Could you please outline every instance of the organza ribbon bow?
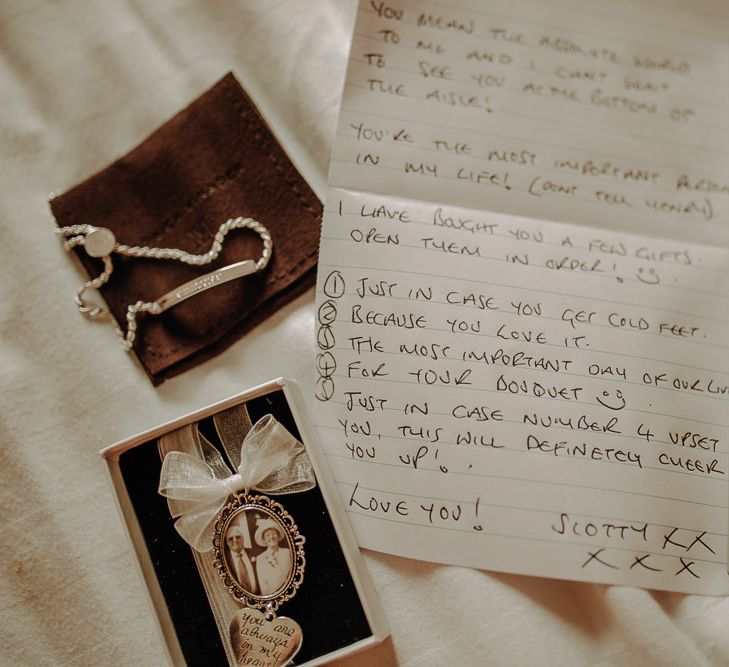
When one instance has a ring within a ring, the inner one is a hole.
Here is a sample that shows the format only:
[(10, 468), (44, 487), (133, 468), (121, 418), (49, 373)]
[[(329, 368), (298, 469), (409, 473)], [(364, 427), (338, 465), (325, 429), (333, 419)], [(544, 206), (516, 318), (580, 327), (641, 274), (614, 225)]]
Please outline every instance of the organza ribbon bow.
[(218, 450), (202, 438), (200, 444), (202, 458), (186, 452), (172, 451), (165, 456), (160, 475), (159, 493), (167, 498), (171, 515), (176, 518), (175, 527), (180, 535), (197, 551), (204, 552), (212, 548), (214, 522), (230, 495), (245, 488), (271, 494), (290, 494), (308, 490), (316, 486), (315, 478), (303, 444), (291, 435), (272, 415), (268, 414), (259, 419), (250, 430), (240, 446), (226, 447), (226, 452), (239, 457), (239, 461), (231, 460), (237, 471), (231, 470)]

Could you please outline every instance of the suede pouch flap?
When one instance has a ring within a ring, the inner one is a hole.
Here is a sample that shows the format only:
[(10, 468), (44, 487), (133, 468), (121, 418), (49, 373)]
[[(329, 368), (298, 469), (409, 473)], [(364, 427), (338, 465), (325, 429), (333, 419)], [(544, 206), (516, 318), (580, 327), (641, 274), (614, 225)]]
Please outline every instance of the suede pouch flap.
[[(51, 208), (59, 226), (87, 224), (111, 229), (121, 244), (181, 249), (196, 254), (206, 253), (220, 224), (239, 215), (256, 219), (267, 227), (273, 239), (273, 256), (265, 271), (220, 285), (195, 296), (158, 316), (140, 315), (134, 350), (154, 385), (213, 356), (314, 283), (322, 209), (321, 204), (289, 159), (234, 75), (230, 73), (126, 155), (82, 183), (51, 201)], [(246, 259), (256, 259), (261, 255), (262, 240), (250, 230), (234, 230), (227, 235), (221, 254), (213, 263), (198, 268), (170, 260), (131, 258), (113, 254), (114, 273), (100, 291), (116, 321), (125, 331), (127, 307), (139, 300), (152, 301), (185, 282), (217, 268)], [(74, 249), (90, 277), (100, 274), (103, 265), (79, 247)]]

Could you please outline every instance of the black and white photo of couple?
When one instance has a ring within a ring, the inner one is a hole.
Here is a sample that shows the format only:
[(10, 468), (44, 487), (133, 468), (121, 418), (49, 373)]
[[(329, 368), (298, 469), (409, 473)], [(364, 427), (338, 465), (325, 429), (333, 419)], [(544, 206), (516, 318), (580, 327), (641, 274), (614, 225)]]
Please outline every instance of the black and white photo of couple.
[(243, 590), (252, 595), (262, 597), (270, 596), (280, 592), (287, 582), (292, 572), (292, 556), (291, 549), (284, 527), (274, 518), (257, 510), (246, 509), (236, 515), (230, 522), (225, 533), (225, 551), (228, 568), (232, 576)]

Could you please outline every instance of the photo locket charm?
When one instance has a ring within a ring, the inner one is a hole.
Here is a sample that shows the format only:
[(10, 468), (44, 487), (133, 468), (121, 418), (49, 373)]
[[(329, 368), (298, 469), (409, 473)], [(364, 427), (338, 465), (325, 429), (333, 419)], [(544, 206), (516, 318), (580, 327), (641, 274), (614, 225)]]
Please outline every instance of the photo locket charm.
[(229, 634), (234, 656), (239, 665), (259, 665), (263, 667), (282, 667), (290, 663), (301, 647), (303, 637), (301, 628), (294, 619), (277, 615), (280, 605), (293, 597), (302, 583), (305, 569), (304, 538), (300, 533), (294, 520), (281, 503), (261, 494), (251, 495), (247, 488), (232, 495), (219, 514), (215, 522), (213, 538), (214, 567), (217, 571), (225, 588), (236, 601), (244, 606), (232, 616), (229, 627)]

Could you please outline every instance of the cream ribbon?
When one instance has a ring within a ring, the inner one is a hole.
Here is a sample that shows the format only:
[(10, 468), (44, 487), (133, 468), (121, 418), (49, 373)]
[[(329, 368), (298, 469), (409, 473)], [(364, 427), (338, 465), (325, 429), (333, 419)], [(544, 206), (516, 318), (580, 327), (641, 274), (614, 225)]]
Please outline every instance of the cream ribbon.
[(210, 445), (202, 448), (203, 459), (185, 452), (173, 451), (165, 455), (160, 476), (159, 493), (167, 498), (171, 515), (176, 518), (175, 527), (180, 535), (198, 552), (211, 550), (214, 522), (230, 495), (245, 488), (271, 494), (289, 494), (309, 490), (317, 484), (304, 445), (291, 435), (272, 415), (268, 414), (257, 421), (246, 436), (240, 449), (240, 460), (235, 471), (231, 470), (218, 450)]

